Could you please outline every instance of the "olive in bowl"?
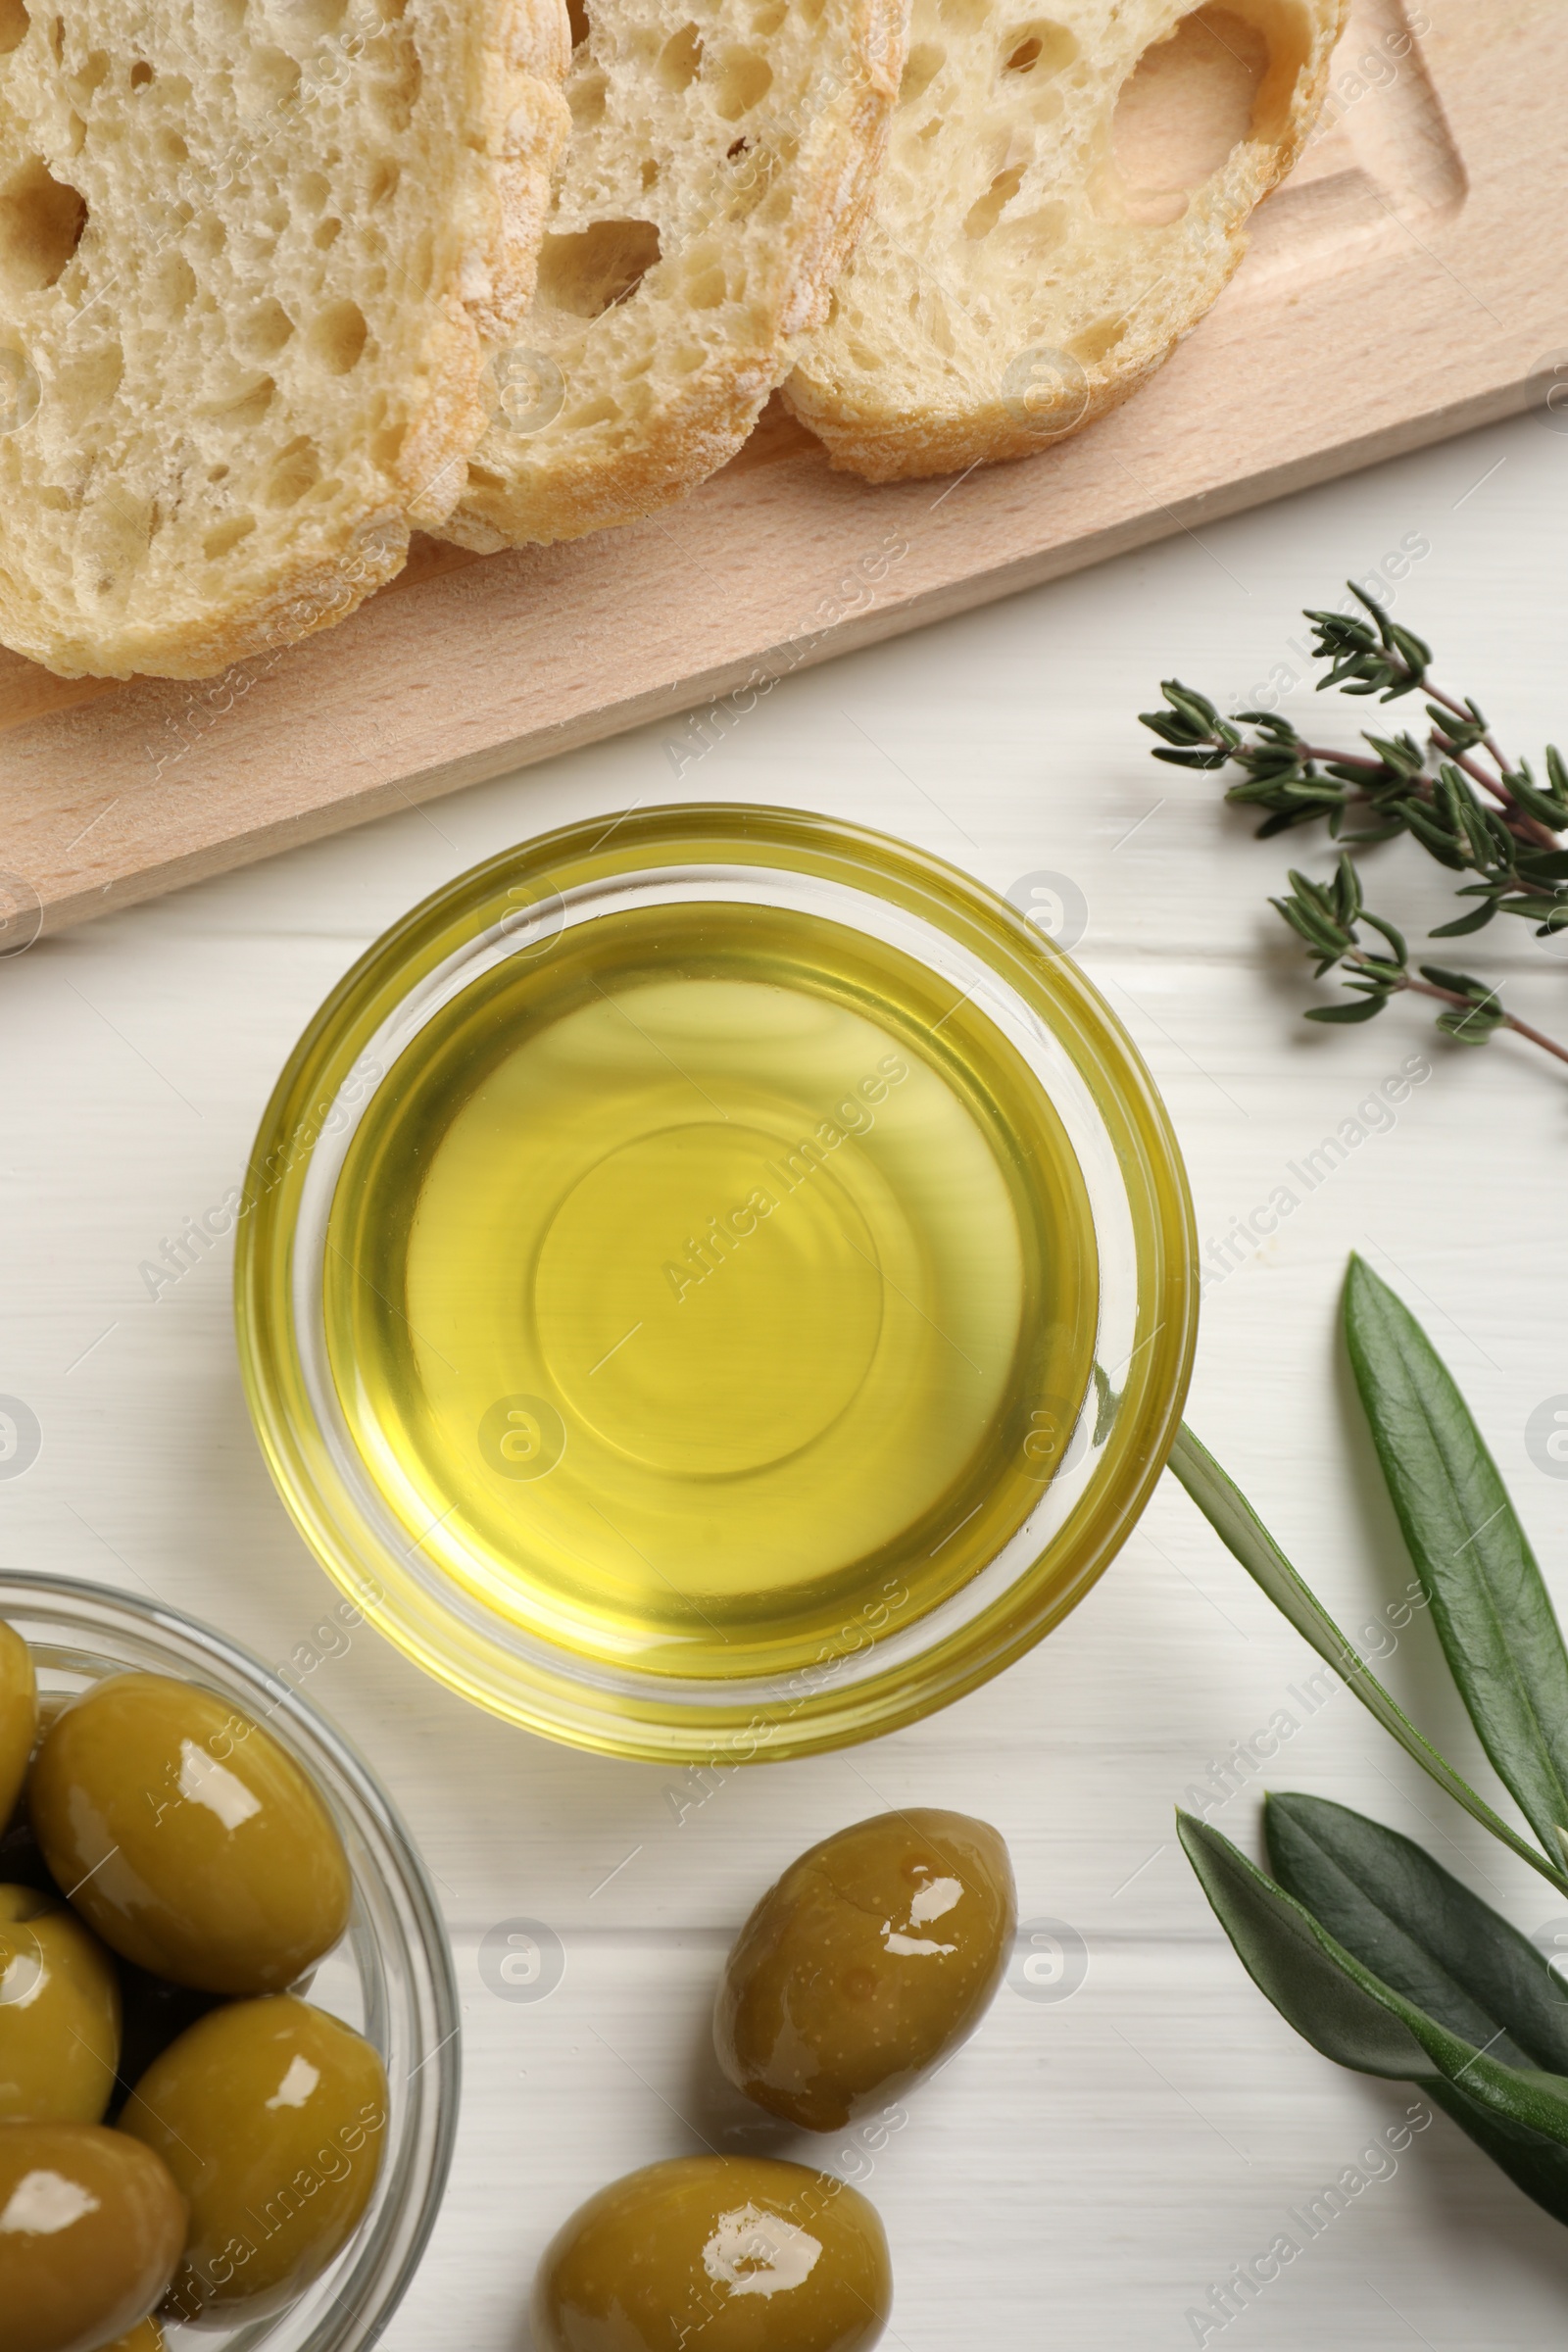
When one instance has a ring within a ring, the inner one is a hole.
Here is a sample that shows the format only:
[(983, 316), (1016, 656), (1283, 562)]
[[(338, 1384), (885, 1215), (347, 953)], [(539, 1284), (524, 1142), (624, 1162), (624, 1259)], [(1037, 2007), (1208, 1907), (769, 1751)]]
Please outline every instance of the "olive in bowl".
[(103, 2118), (113, 2092), (121, 2043), (121, 1997), (116, 1967), (108, 1952), (57, 1897), (26, 1886), (0, 1885), (0, 2121), (96, 2124)]
[(911, 2085), (972, 2033), (1002, 1982), (1016, 1924), (1016, 1896), (1010, 1862), (1002, 1837), (986, 1824), (951, 1811), (920, 1809), (878, 1816), (837, 1833), (797, 1859), (755, 1908), (730, 1954), (714, 2011), (714, 2043), (725, 2076), (748, 2097), (790, 2124), (819, 2132), (839, 2129)]
[(881, 2338), (892, 2305), (892, 2280), (885, 2233), (874, 2208), (846, 2183), (799, 2165), (778, 2160), (708, 2156), (667, 2160), (631, 2174), (597, 2193), (566, 2222), (545, 2253), (535, 2284), (531, 2326), (537, 2352), (662, 2352), (696, 2338), (707, 2352), (865, 2352)]
[(186, 2229), (187, 2209), (168, 2170), (151, 2150), (121, 2133), (97, 2126), (0, 2122), (0, 2338), (8, 2352), (93, 2352), (135, 2328), (158, 2303), (179, 2259)]
[(51, 1874), (74, 1907), (112, 1949), (151, 1974), (211, 1993), (245, 1996), (282, 1991), (340, 1939), (351, 1908), (352, 1880), (341, 1840), (321, 1798), (286, 1752), (265, 1730), (195, 1685), (149, 1673), (108, 1677), (64, 1709), (45, 1735), (27, 1782), (31, 1819)]
[(38, 1698), (34, 1667), (27, 1644), (6, 1624), (0, 1621), (0, 1829), (9, 1822), (24, 1780), (37, 1730)]
[(166, 2308), (181, 2320), (247, 2321), (271, 2313), (295, 2299), (335, 2258), (367, 2211), (382, 2163), (388, 2088), (381, 2060), (371, 2045), (340, 2021), (300, 1999), (285, 1994), (217, 2007), (177, 2038), (152, 2063), (126, 2103), (118, 2128), (157, 2153), (190, 2205), (190, 2230)]

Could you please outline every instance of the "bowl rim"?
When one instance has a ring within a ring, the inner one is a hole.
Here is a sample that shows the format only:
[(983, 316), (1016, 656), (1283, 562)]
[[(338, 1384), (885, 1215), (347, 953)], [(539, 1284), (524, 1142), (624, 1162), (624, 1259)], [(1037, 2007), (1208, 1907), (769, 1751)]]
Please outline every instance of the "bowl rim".
[[(377, 937), (323, 1000), (286, 1060), (257, 1131), (239, 1212), (234, 1274), (236, 1338), (251, 1419), (274, 1484), (307, 1544), (340, 1587), (366, 1589), (368, 1548), (376, 1554), (366, 1613), (398, 1647), (448, 1688), (524, 1728), (596, 1751), (662, 1763), (776, 1760), (854, 1743), (925, 1717), (992, 1677), (1039, 1642), (1098, 1580), (1139, 1519), (1174, 1442), (1195, 1354), (1200, 1281), (1194, 1206), (1170, 1116), (1127, 1031), (1088, 978), (1026, 916), (973, 876), (895, 837), (812, 811), (721, 802), (658, 804), (574, 821), (496, 853), (434, 890)], [(341, 1501), (303, 1387), (290, 1273), (302, 1172), (360, 1086), (385, 1075), (361, 1063), (368, 1043), (434, 974), (552, 910), (559, 930), (562, 891), (667, 872), (685, 865), (768, 867), (822, 881), (853, 873), (855, 888), (943, 933), (1018, 994), (1073, 1063), (1116, 1142), (1117, 1177), (1136, 1206), (1137, 1338), (1108, 1446), (1124, 1475), (1110, 1495), (1102, 1480), (1092, 1513), (1078, 1505), (999, 1601), (934, 1647), (923, 1673), (896, 1667), (902, 1697), (866, 1680), (842, 1695), (818, 1687), (778, 1714), (745, 1697), (730, 1710), (715, 1701), (695, 1726), (675, 1701), (607, 1698), (563, 1651), (559, 1673), (510, 1657), (493, 1665), (458, 1605), (441, 1612), (421, 1596)]]
[[(347, 2277), (339, 2277), (319, 2319), (292, 2352), (367, 2352), (390, 2325), (416, 2276), (444, 2202), (457, 2137), (462, 2094), (462, 2005), (450, 1936), (427, 1866), (393, 1799), (359, 1747), (325, 1712), (233, 1636), (160, 1599), (74, 1577), (0, 1566), (0, 1622), (19, 1628), (34, 1616), (53, 1622), (37, 1639), (45, 1646), (73, 1637), (83, 1649), (111, 1636), (115, 1617), (169, 1637), (212, 1662), (220, 1681), (235, 1683), (265, 1704), (255, 1708), (261, 1729), (274, 1731), (280, 1716), (295, 1727), (299, 1748), (321, 1750), (380, 1836), (428, 1976), (423, 1986), (437, 2039), (417, 2071), (431, 2074), (427, 2115), (422, 2121), (423, 2161), (414, 2166), (393, 2209), (401, 2222), (415, 2200), (411, 2227), (398, 2228), (391, 2266), (376, 2272), (373, 2305), (349, 2303)], [(223, 2342), (266, 2352), (275, 2328), (287, 2321), (297, 2304), (249, 2323), (239, 2309)], [(354, 2248), (377, 2211), (374, 2204), (333, 2261), (332, 2272), (357, 2270), (370, 2247)], [(298, 1750), (285, 1736), (282, 1742), (299, 1763)]]

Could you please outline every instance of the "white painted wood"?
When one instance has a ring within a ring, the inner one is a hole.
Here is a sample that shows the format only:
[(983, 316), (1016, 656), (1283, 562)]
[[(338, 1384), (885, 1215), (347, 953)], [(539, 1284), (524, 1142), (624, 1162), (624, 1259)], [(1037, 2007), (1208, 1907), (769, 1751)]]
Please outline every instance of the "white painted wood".
[[(1228, 2267), (1260, 2251), (1408, 2100), (1331, 2067), (1295, 2038), (1244, 1979), (1169, 1840), (1171, 1803), (1229, 1746), (1290, 1701), (1309, 1659), (1167, 1483), (1123, 1557), (1073, 1619), (1002, 1682), (928, 1724), (853, 1753), (741, 1774), (677, 1827), (661, 1773), (551, 1748), (465, 1708), (368, 1634), (315, 1678), (314, 1693), (376, 1760), (442, 1884), (466, 2005), (467, 2093), (457, 2170), (427, 2265), (386, 2341), (393, 2351), (521, 2352), (532, 2261), (576, 2199), (621, 2169), (734, 2129), (703, 2067), (704, 2015), (727, 1936), (780, 1864), (827, 1829), (896, 1801), (954, 1804), (997, 1821), (1014, 1847), (1026, 1918), (1064, 1920), (1088, 1943), (1088, 1981), (1058, 2005), (1003, 1992), (980, 2039), (917, 2099), (866, 2183), (889, 2223), (900, 2283), (891, 2346), (1161, 2352), (1196, 2340), (1184, 2314)], [(1560, 655), (1568, 439), (1527, 416), (846, 659), (786, 682), (683, 779), (690, 793), (815, 806), (920, 842), (1001, 887), (1039, 867), (1072, 875), (1092, 909), (1081, 956), (1147, 1051), (1181, 1130), (1204, 1234), (1215, 1237), (1412, 1052), (1430, 1054), (1434, 1076), (1207, 1305), (1191, 1413), (1334, 1606), (1358, 1625), (1405, 1574), (1333, 1350), (1335, 1298), (1348, 1250), (1366, 1249), (1429, 1319), (1487, 1427), (1566, 1607), (1564, 1487), (1530, 1465), (1522, 1427), (1537, 1402), (1568, 1387), (1564, 1084), (1523, 1049), (1443, 1050), (1413, 1009), (1343, 1036), (1302, 1027), (1303, 972), (1262, 904), (1287, 858), (1218, 808), (1213, 785), (1155, 767), (1133, 718), (1167, 673), (1247, 697), (1301, 635), (1298, 608), (1416, 542), (1395, 611), (1437, 639), (1445, 675), (1481, 697), (1507, 743), (1532, 750), (1568, 719)], [(233, 1359), (225, 1250), (152, 1302), (137, 1266), (233, 1183), (275, 1071), (318, 998), (385, 922), (468, 862), (535, 829), (672, 793), (661, 728), (652, 726), (47, 941), (0, 969), (0, 1386), (39, 1414), (42, 1455), (0, 1489), (0, 1559), (152, 1590), (281, 1660), (318, 1619), (330, 1591), (286, 1523), (250, 1438)], [(1557, 2347), (1568, 2287), (1568, 2241), (1439, 2117), (1219, 2341), (1260, 2352)], [(1423, 1837), (1530, 1931), (1551, 1916), (1552, 1898), (1460, 1821), (1341, 1692), (1302, 1727), (1266, 1778), (1335, 1793)], [(539, 2005), (503, 2003), (480, 1982), (474, 1951), (492, 1924), (521, 1915), (549, 1923), (567, 1946), (565, 1981)], [(1477, 968), (1516, 972), (1519, 1004), (1568, 1030), (1568, 983), (1521, 931), (1465, 947)], [(1486, 1783), (1419, 1628), (1386, 1669), (1396, 1690)], [(1445, 894), (1398, 847), (1372, 861), (1383, 902), (1416, 916)], [(1257, 1803), (1240, 1793), (1219, 1818), (1250, 1841)]]

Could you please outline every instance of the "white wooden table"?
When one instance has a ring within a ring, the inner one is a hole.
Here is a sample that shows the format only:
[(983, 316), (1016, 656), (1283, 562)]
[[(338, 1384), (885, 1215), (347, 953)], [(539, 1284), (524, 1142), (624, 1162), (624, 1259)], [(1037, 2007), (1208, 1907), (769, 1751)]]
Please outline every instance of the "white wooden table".
[[(716, 2092), (704, 2052), (710, 1990), (731, 1932), (787, 1857), (832, 1828), (898, 1802), (953, 1805), (994, 1820), (1011, 1841), (1026, 1921), (1057, 1921), (1070, 1966), (1047, 1999), (1004, 1986), (983, 2031), (882, 2149), (800, 2148), (860, 2177), (888, 2222), (900, 2288), (890, 2346), (1151, 2352), (1199, 2340), (1188, 2311), (1348, 2166), (1414, 2094), (1340, 2072), (1299, 2043), (1245, 1979), (1171, 1839), (1172, 1802), (1282, 1706), (1304, 1721), (1262, 1779), (1336, 1795), (1423, 1838), (1529, 1932), (1550, 1924), (1551, 1896), (1448, 1809), (1342, 1690), (1310, 1717), (1287, 1693), (1312, 1662), (1167, 1480), (1123, 1556), (1072, 1620), (999, 1684), (921, 1727), (847, 1754), (741, 1773), (678, 1821), (665, 1773), (552, 1748), (466, 1708), (366, 1631), (307, 1687), (376, 1761), (441, 1884), (465, 2000), (466, 2093), (458, 2160), (428, 2260), (386, 2343), (523, 2352), (527, 2283), (547, 2234), (593, 2186), (639, 2163), (711, 2143), (791, 2148)], [(1565, 1486), (1531, 1464), (1523, 1435), (1532, 1408), (1568, 1386), (1568, 1093), (1528, 1048), (1447, 1049), (1413, 1006), (1348, 1033), (1303, 1027), (1306, 971), (1263, 903), (1288, 859), (1219, 806), (1213, 782), (1153, 765), (1134, 716), (1171, 672), (1237, 700), (1301, 663), (1299, 609), (1396, 558), (1396, 614), (1437, 639), (1444, 677), (1480, 697), (1507, 744), (1532, 751), (1568, 720), (1563, 594), (1568, 437), (1529, 416), (785, 682), (682, 779), (682, 793), (817, 807), (919, 842), (1002, 889), (1042, 868), (1071, 876), (1090, 907), (1080, 957), (1147, 1054), (1181, 1132), (1204, 1237), (1219, 1237), (1412, 1053), (1434, 1075), (1262, 1249), (1209, 1292), (1190, 1413), (1347, 1625), (1360, 1626), (1408, 1574), (1334, 1343), (1346, 1253), (1363, 1250), (1426, 1317), (1474, 1403), (1566, 1605)], [(307, 1015), (368, 942), (412, 901), (503, 844), (583, 814), (678, 796), (657, 727), (77, 931), (0, 966), (0, 1388), (37, 1413), (42, 1452), (24, 1476), (0, 1480), (0, 1559), (151, 1591), (281, 1661), (319, 1620), (330, 1590), (284, 1518), (251, 1438), (234, 1362), (225, 1245), (153, 1300), (138, 1268), (234, 1183), (272, 1078)], [(1568, 2306), (1568, 2234), (1534, 2209), (1440, 2116), (1228, 2329), (1227, 2347), (1557, 2347)], [(485, 1932), (519, 1916), (547, 1924), (565, 1946), (565, 1978), (543, 2001), (498, 1998), (477, 1965)], [(1385, 1669), (1396, 1692), (1484, 1788), (1489, 1780), (1419, 1624)], [(1515, 925), (1464, 948), (1546, 1026), (1568, 1030), (1568, 976)], [(1441, 920), (1437, 870), (1400, 846), (1376, 859), (1388, 910)], [(1251, 1787), (1214, 1817), (1250, 1845), (1258, 1810)]]

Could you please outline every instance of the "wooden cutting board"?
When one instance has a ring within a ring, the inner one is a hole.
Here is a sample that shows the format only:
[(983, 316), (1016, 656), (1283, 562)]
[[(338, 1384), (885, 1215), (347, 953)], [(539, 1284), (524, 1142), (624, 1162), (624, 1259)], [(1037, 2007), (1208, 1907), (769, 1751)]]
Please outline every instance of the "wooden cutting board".
[(475, 559), (436, 542), (418, 542), (406, 576), (342, 626), (209, 683), (64, 681), (0, 651), (0, 954), (89, 916), (652, 719), (664, 720), (672, 800), (703, 750), (791, 670), (1480, 423), (1560, 395), (1568, 429), (1568, 13), (1564, 0), (1356, 0), (1323, 122), (1297, 172), (1255, 217), (1250, 254), (1226, 295), (1150, 388), (1091, 429), (1029, 460), (950, 480), (874, 488), (831, 471), (812, 439), (771, 410), (742, 455), (687, 503), (646, 522), (568, 546)]

